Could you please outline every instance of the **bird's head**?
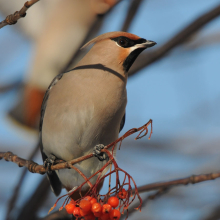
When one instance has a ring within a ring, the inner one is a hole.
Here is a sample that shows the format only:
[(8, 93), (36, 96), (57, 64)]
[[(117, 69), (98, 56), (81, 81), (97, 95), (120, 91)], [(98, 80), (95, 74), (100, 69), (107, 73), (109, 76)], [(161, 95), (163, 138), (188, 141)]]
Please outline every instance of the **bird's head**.
[(143, 39), (136, 35), (130, 33), (118, 31), (119, 32), (111, 32), (103, 34), (97, 37), (85, 44), (82, 48), (84, 48), (92, 44), (96, 44), (92, 48), (88, 54), (88, 57), (92, 64), (99, 63), (107, 67), (111, 68), (115, 70), (122, 70), (127, 73), (131, 66), (140, 53), (147, 48), (154, 46), (156, 44), (154, 41)]

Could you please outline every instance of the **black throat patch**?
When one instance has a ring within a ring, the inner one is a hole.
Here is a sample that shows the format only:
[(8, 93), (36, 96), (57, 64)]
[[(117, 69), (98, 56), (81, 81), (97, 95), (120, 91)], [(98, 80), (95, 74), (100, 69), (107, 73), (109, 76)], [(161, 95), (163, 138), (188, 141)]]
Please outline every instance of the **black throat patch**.
[(123, 67), (126, 72), (128, 72), (128, 71), (138, 56), (145, 48), (137, 48), (136, 50), (132, 51), (129, 55), (125, 60), (123, 63)]

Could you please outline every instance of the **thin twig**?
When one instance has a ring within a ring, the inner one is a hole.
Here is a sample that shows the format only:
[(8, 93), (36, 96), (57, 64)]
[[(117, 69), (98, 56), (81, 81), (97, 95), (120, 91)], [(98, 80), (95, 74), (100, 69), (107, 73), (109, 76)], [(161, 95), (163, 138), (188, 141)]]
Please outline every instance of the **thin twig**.
[(132, 2), (130, 4), (125, 20), (121, 30), (125, 32), (127, 32), (138, 10), (141, 5), (141, 2), (142, 4), (143, 0), (132, 0)]
[[(4, 159), (7, 161), (13, 162), (17, 164), (20, 167), (27, 167), (30, 172), (34, 173), (45, 174), (48, 170), (48, 168), (46, 168), (42, 165), (40, 165), (30, 160), (26, 160), (22, 158), (19, 157), (11, 152), (0, 152), (0, 159)], [(138, 128), (135, 128), (131, 129), (128, 131), (122, 136), (115, 141), (105, 147), (105, 149), (108, 149), (112, 147), (116, 146), (117, 143), (120, 142), (127, 137), (135, 133), (140, 131), (141, 134), (144, 130), (145, 132), (145, 133), (142, 137), (146, 135), (148, 130), (147, 127), (151, 124), (152, 127), (152, 120), (150, 119), (146, 124)], [(82, 161), (90, 158), (94, 156), (92, 153), (85, 156), (80, 157), (67, 162), (59, 162), (58, 164), (54, 165), (53, 164), (50, 168), (52, 171), (61, 169), (70, 168), (70, 164), (73, 165)], [(151, 130), (149, 139), (152, 133), (152, 130)], [(140, 134), (136, 137), (138, 138)], [(104, 150), (101, 151), (104, 152)]]
[(5, 26), (8, 25), (12, 25), (16, 24), (19, 19), (25, 17), (26, 15), (26, 11), (37, 2), (41, 0), (29, 0), (31, 1), (27, 1), (24, 5), (20, 10), (21, 11), (17, 11), (13, 14), (9, 15), (1, 22), (0, 23), (0, 29)]
[(220, 5), (218, 5), (218, 6), (202, 15), (196, 19), (186, 27), (179, 32), (173, 37), (169, 40), (163, 45), (159, 48), (151, 52), (147, 52), (140, 55), (138, 61), (135, 62), (129, 72), (129, 76), (133, 75), (145, 67), (158, 60), (167, 54), (169, 51), (182, 43), (193, 34), (209, 22), (215, 18), (220, 15)]
[(207, 216), (203, 216), (203, 219), (201, 220), (219, 220), (220, 218), (220, 208), (219, 203), (218, 205), (214, 206), (216, 205), (212, 205), (213, 211), (212, 209), (211, 213), (208, 213)]
[[(143, 199), (142, 206), (142, 208), (147, 205), (147, 204), (149, 200), (153, 200), (159, 197), (168, 192), (169, 188), (162, 188), (158, 190), (152, 194), (148, 195), (147, 197)], [(136, 208), (138, 205), (139, 201), (138, 201), (133, 204), (129, 206), (129, 218), (133, 213), (137, 212)], [(127, 217), (125, 216), (121, 217), (124, 219)]]
[(44, 202), (48, 195), (50, 187), (49, 181), (47, 179), (45, 175), (44, 177), (39, 184), (37, 188), (31, 196), (22, 207), (19, 211), (19, 213), (16, 219), (17, 220), (23, 220), (27, 219), (36, 220), (38, 219), (36, 215), (36, 214), (42, 205), (43, 201)]
[(218, 173), (203, 174), (199, 175), (193, 175), (189, 177), (174, 180), (165, 182), (158, 182), (150, 184), (149, 184), (139, 187), (138, 188), (139, 193), (148, 192), (148, 191), (157, 190), (163, 188), (167, 188), (173, 186), (186, 185), (191, 184), (195, 184), (201, 182), (207, 181), (209, 180), (213, 180), (220, 177), (220, 172), (216, 172)]
[[(165, 182), (158, 182), (150, 184), (147, 184), (138, 188), (138, 192), (141, 193), (157, 190), (156, 192), (146, 197), (143, 201), (142, 206), (146, 205), (146, 204), (149, 200), (153, 200), (158, 197), (164, 194), (173, 187), (182, 185), (195, 184), (201, 182), (212, 180), (213, 180), (220, 177), (220, 172), (216, 173), (207, 174), (197, 175), (193, 175), (189, 177), (183, 178)], [(129, 207), (129, 212), (130, 216), (134, 211), (135, 213), (134, 207), (138, 206), (137, 205), (137, 203), (136, 203)], [(134, 192), (134, 191), (135, 190), (131, 191)], [(125, 218), (125, 217), (126, 216), (122, 217)]]
[(0, 93), (4, 93), (9, 91), (13, 89), (16, 89), (22, 87), (22, 83), (19, 79), (19, 81), (13, 82), (11, 84), (5, 85), (0, 85)]
[(60, 211), (59, 210), (52, 213), (48, 215), (43, 218), (37, 219), (40, 220), (75, 220), (75, 218), (74, 217), (67, 213), (65, 209), (64, 209)]
[[(27, 169), (24, 169), (16, 186), (14, 189), (13, 195), (11, 197), (8, 204), (8, 208), (7, 212), (6, 219), (10, 219), (10, 214), (14, 207), (17, 200), (18, 196), (20, 192), (21, 187), (23, 183), (23, 181), (28, 171)], [(32, 160), (36, 154), (39, 150), (39, 148), (38, 144), (37, 144), (34, 149), (30, 156), (29, 155), (29, 160)]]
[(87, 182), (90, 188), (92, 187), (92, 184), (91, 183), (85, 175), (77, 168), (72, 165), (70, 164), (72, 163), (69, 164), (70, 168), (74, 169), (76, 171), (84, 178), (85, 182)]
[[(194, 184), (201, 182), (212, 180), (213, 180), (220, 177), (220, 172), (216, 173), (207, 174), (197, 175), (193, 175), (189, 177), (174, 180), (165, 182), (158, 182), (150, 184), (145, 185), (140, 187), (138, 187), (138, 192), (141, 193), (157, 190), (156, 192), (146, 197), (143, 201), (143, 202), (142, 206), (146, 205), (146, 204), (149, 200), (153, 200), (158, 197), (166, 193), (172, 187), (183, 185)], [(134, 207), (138, 206), (137, 205), (137, 202), (130, 207), (129, 208), (129, 212), (130, 216), (134, 211), (135, 213)], [(134, 191), (135, 190), (131, 191), (134, 192)]]

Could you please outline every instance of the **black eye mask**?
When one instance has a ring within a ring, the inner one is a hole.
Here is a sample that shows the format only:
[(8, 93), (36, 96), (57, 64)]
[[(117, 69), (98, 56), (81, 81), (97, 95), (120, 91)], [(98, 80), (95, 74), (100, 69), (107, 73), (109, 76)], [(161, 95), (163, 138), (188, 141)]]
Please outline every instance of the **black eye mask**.
[(141, 44), (146, 42), (146, 39), (141, 38), (137, 40), (132, 40), (128, 38), (123, 36), (118, 36), (120, 37), (112, 38), (110, 39), (116, 42), (117, 42), (118, 45), (124, 48), (128, 48), (133, 46), (137, 44)]

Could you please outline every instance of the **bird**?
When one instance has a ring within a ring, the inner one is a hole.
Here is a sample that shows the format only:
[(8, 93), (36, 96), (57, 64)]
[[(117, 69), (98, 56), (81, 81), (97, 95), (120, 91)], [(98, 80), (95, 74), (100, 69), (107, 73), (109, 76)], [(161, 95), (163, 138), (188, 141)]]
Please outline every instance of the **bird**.
[[(40, 148), (45, 165), (52, 163), (56, 159), (60, 159), (67, 161), (92, 153), (116, 140), (125, 123), (125, 112), (127, 101), (127, 92), (126, 87), (129, 70), (135, 60), (142, 51), (157, 44), (154, 41), (148, 40), (127, 32), (116, 31), (102, 34), (85, 44), (82, 49), (93, 44), (89, 51), (76, 65), (73, 69), (67, 72), (58, 74), (53, 80), (46, 91), (42, 104), (39, 130)], [(85, 181), (82, 176), (73, 169), (63, 169), (54, 171), (48, 171), (47, 174), (52, 190), (57, 197), (64, 187), (68, 192), (80, 185)], [(101, 154), (91, 158), (74, 165), (77, 168), (88, 178), (100, 169), (105, 165), (108, 159)], [(83, 194), (89, 191), (89, 187), (86, 183), (81, 189)], [(70, 197), (75, 198), (81, 198), (78, 191)], [(97, 175), (90, 180), (93, 185), (96, 181)], [(102, 175), (107, 172), (108, 168), (103, 171)], [(114, 156), (116, 155), (116, 151), (114, 151)], [(100, 184), (100, 190), (102, 185)]]

